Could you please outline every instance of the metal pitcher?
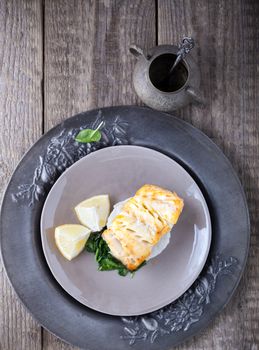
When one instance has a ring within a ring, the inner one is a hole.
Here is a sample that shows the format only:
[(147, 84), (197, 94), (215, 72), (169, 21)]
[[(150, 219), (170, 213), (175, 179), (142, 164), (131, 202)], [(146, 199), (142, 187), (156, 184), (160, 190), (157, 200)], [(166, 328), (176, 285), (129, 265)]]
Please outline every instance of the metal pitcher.
[(169, 72), (176, 58), (178, 47), (173, 45), (160, 45), (150, 49), (146, 55), (143, 50), (135, 45), (130, 45), (130, 51), (138, 60), (135, 67), (133, 75), (133, 82), (135, 90), (140, 99), (147, 105), (155, 109), (168, 112), (181, 108), (194, 101), (204, 104), (204, 100), (199, 91), (200, 83), (200, 72), (196, 63), (190, 54), (185, 57), (176, 67), (174, 72), (170, 77)]

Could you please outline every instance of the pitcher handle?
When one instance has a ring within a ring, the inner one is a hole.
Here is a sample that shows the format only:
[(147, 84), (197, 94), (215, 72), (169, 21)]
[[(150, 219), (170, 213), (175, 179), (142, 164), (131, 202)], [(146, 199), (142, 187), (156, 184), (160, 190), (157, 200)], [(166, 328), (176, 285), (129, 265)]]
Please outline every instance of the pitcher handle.
[(192, 87), (191, 86), (187, 86), (186, 89), (187, 94), (195, 101), (199, 104), (204, 105), (206, 104), (204, 103), (206, 103), (204, 98), (199, 91), (198, 91)]
[(145, 58), (145, 60), (149, 60), (148, 59), (141, 48), (136, 45), (130, 45), (129, 50), (131, 54), (133, 54), (138, 60), (141, 57)]

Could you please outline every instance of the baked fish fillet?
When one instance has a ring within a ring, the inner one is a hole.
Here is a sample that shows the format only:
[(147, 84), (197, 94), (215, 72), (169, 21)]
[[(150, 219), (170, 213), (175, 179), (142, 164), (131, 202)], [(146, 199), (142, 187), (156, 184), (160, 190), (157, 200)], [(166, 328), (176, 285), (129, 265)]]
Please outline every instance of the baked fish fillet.
[(174, 193), (157, 186), (146, 184), (139, 189), (134, 196), (125, 203), (121, 211), (114, 219), (110, 227), (102, 233), (102, 237), (107, 243), (113, 256), (119, 260), (130, 270), (134, 270), (151, 255), (152, 247), (157, 244), (161, 237), (171, 231), (172, 227), (178, 220), (184, 205), (183, 200)]

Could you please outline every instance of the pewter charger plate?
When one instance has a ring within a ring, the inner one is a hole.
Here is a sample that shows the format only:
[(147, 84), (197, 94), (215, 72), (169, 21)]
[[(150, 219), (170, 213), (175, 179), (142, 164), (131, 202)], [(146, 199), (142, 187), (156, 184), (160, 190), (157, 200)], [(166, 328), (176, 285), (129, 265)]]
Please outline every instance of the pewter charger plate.
[[(83, 304), (97, 310), (111, 315), (132, 316), (143, 314), (159, 309), (175, 300), (191, 286), (200, 273), (206, 261), (209, 250), (211, 238), (211, 226), (209, 212), (204, 198), (198, 186), (189, 174), (175, 161), (159, 152), (147, 148), (130, 145), (105, 148), (92, 153), (78, 161), (62, 174), (52, 188), (45, 202), (41, 219), (41, 235), (44, 253), (49, 266), (54, 276), (63, 288), (72, 296)], [(60, 253), (55, 245), (54, 232), (56, 226), (68, 223), (79, 223), (73, 209), (78, 203), (89, 197), (100, 194), (109, 194), (113, 204), (133, 196), (137, 190), (145, 183), (158, 185), (175, 192), (184, 200), (184, 209), (178, 222), (172, 230), (170, 242), (164, 251), (157, 257), (148, 261), (146, 265), (134, 274), (134, 276), (120, 277), (116, 271), (103, 272), (97, 270), (97, 264), (93, 255), (86, 251), (82, 252), (79, 256), (71, 261), (67, 261)]]
[[(240, 280), (247, 258), (249, 243), (250, 229), (247, 205), (241, 185), (230, 163), (216, 145), (207, 137), (197, 129), (177, 118), (146, 108), (122, 106), (106, 108), (82, 113), (65, 121), (49, 131), (31, 148), (18, 165), (7, 188), (2, 204), (0, 226), (0, 238), (2, 259), (10, 282), (21, 300), (36, 319), (47, 329), (66, 341), (85, 349), (93, 350), (102, 349), (110, 350), (133, 349), (168, 349), (205, 328), (208, 324), (230, 299)], [(131, 144), (154, 149), (177, 161), (194, 179), (202, 191), (210, 211), (212, 226), (212, 240), (209, 255), (202, 273), (194, 283), (179, 299), (157, 311), (137, 317), (121, 317), (105, 315), (87, 308), (73, 298), (61, 288), (48, 268), (42, 249), (40, 237), (40, 218), (43, 204), (50, 189), (61, 173), (76, 161), (97, 149), (120, 144)], [(105, 123), (102, 140), (99, 144), (77, 146), (73, 137), (81, 127), (96, 127), (102, 119)]]

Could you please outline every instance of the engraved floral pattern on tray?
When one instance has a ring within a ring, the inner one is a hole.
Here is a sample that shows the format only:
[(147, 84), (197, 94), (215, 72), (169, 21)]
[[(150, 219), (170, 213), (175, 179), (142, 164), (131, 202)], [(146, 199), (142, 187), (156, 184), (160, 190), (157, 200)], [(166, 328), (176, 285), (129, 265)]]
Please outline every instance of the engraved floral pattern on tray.
[[(99, 111), (95, 121), (92, 123), (88, 123), (77, 129), (64, 130), (57, 136), (52, 138), (44, 155), (40, 156), (38, 165), (35, 170), (30, 183), (22, 184), (18, 186), (17, 192), (12, 195), (12, 199), (16, 202), (20, 202), (31, 206), (46, 194), (57, 179), (64, 171), (79, 159), (96, 150), (109, 146), (128, 144), (127, 131), (128, 123), (124, 121), (117, 114), (113, 119), (108, 121), (104, 119), (101, 111)], [(75, 141), (75, 137), (81, 129), (88, 128), (95, 129), (102, 123), (101, 131), (102, 135), (100, 142), (90, 143), (79, 143)]]
[[(62, 173), (75, 162), (88, 154), (104, 147), (124, 144), (129, 144), (129, 140), (127, 136), (127, 131), (128, 123), (124, 121), (117, 115), (112, 120), (106, 121), (100, 110), (94, 123), (88, 123), (77, 129), (64, 130), (58, 135), (51, 139), (46, 151), (42, 156), (39, 156), (38, 164), (35, 169), (30, 183), (19, 185), (16, 193), (12, 194), (13, 201), (31, 206), (37, 201), (47, 194), (50, 188)], [(193, 286), (186, 291), (178, 300), (159, 310), (143, 316), (129, 317), (121, 317), (123, 328), (123, 333), (120, 337), (133, 346), (137, 341), (145, 341), (152, 343), (158, 338), (162, 336), (181, 331), (187, 331), (192, 324), (198, 322), (201, 318), (204, 312), (206, 304), (210, 303), (210, 299), (220, 276), (232, 274), (239, 261), (235, 257), (224, 258), (220, 255), (216, 255), (207, 266), (200, 277), (196, 281)], [(81, 144), (75, 141), (75, 137), (79, 131), (85, 128), (96, 129), (103, 121), (103, 125), (101, 131), (102, 137), (100, 142)]]
[(198, 322), (201, 318), (204, 312), (206, 304), (210, 303), (210, 299), (212, 294), (215, 289), (218, 278), (222, 275), (229, 275), (233, 273), (238, 261), (236, 258), (232, 257), (225, 259), (220, 255), (216, 255), (216, 257), (211, 260), (210, 264), (206, 266), (204, 271), (191, 288), (186, 291), (178, 300), (159, 310), (143, 316), (129, 317), (122, 317), (123, 329), (124, 334), (120, 337), (127, 341), (132, 345), (137, 341), (148, 341), (152, 343), (158, 338), (167, 334), (180, 331), (187, 331), (192, 324)]

